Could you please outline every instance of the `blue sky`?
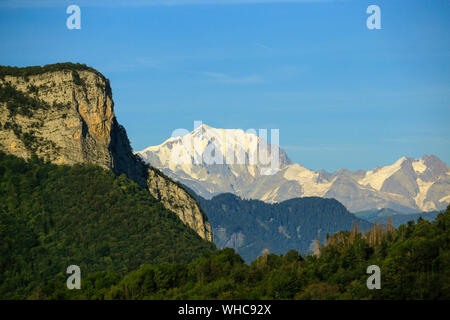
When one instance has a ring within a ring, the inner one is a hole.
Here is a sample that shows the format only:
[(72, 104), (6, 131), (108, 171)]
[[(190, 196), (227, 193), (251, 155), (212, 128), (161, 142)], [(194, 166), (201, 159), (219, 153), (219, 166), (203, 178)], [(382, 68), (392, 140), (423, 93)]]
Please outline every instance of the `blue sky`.
[[(175, 128), (192, 129), (195, 119), (215, 127), (228, 128), (279, 128), (281, 145), (293, 161), (312, 169), (335, 170), (342, 167), (355, 170), (390, 164), (402, 156), (420, 157), (424, 154), (434, 154), (450, 165), (450, 3), (446, 1), (401, 1), (300, 1), (240, 0), (104, 1), (0, 0), (0, 64), (22, 66), (69, 61), (84, 63), (96, 68), (111, 80), (116, 114), (120, 123), (125, 126), (135, 150), (164, 142)], [(68, 4), (79, 4), (82, 14), (81, 30), (67, 30), (66, 25)], [(382, 30), (366, 29), (366, 8), (372, 4), (380, 5)]]

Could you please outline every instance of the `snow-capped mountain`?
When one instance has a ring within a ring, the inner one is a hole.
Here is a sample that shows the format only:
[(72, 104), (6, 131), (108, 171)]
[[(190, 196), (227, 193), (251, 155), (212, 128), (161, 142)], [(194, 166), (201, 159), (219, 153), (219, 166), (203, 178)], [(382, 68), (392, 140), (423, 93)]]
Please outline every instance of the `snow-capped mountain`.
[[(444, 209), (450, 202), (450, 167), (434, 155), (426, 155), (419, 159), (402, 157), (393, 164), (368, 171), (350, 171), (342, 169), (332, 173), (310, 170), (298, 164), (293, 164), (284, 151), (275, 144), (271, 145), (266, 140), (255, 133), (234, 129), (218, 129), (203, 125), (193, 131), (182, 136), (171, 138), (160, 145), (149, 147), (137, 153), (147, 162), (190, 188), (207, 199), (219, 193), (230, 192), (245, 198), (258, 199), (268, 202), (278, 202), (296, 197), (315, 196), (337, 199), (353, 212), (378, 208), (389, 208), (404, 212), (430, 211)], [(269, 161), (279, 154), (278, 170), (274, 170)]]

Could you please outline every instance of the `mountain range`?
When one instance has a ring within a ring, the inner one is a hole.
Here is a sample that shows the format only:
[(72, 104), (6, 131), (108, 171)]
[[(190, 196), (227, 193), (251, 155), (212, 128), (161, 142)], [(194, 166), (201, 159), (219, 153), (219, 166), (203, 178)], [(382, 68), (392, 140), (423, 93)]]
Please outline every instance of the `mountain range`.
[[(291, 161), (284, 150), (252, 132), (235, 129), (217, 129), (204, 124), (191, 132), (181, 136), (170, 138), (159, 145), (146, 148), (136, 153), (146, 162), (159, 169), (172, 178), (187, 186), (202, 197), (209, 199), (221, 193), (232, 193), (243, 198), (260, 200), (270, 203), (281, 202), (292, 198), (313, 196), (327, 198), (335, 198), (353, 212), (377, 209), (388, 208), (404, 213), (415, 213), (426, 211), (443, 210), (450, 202), (450, 167), (435, 155), (425, 155), (419, 159), (403, 157), (390, 165), (376, 167), (369, 171), (340, 169), (334, 172), (310, 170)], [(260, 145), (266, 143), (269, 156), (275, 146), (279, 155), (278, 170), (270, 174), (265, 173), (269, 166), (261, 161), (252, 162), (248, 160), (260, 153)], [(203, 161), (210, 154), (218, 153), (226, 160), (231, 150), (235, 161), (222, 161), (222, 163), (214, 163)], [(174, 161), (172, 150), (181, 150), (184, 154), (183, 161)], [(227, 137), (231, 137), (235, 140), (227, 145)], [(246, 161), (237, 162), (237, 154)]]
[(390, 219), (392, 223), (395, 227), (398, 227), (411, 221), (417, 222), (421, 218), (430, 221), (434, 221), (440, 212), (438, 211), (424, 212), (408, 214), (403, 213), (387, 208), (379, 209), (361, 211), (354, 214), (359, 218), (370, 222), (374, 222), (381, 223), (386, 225)]

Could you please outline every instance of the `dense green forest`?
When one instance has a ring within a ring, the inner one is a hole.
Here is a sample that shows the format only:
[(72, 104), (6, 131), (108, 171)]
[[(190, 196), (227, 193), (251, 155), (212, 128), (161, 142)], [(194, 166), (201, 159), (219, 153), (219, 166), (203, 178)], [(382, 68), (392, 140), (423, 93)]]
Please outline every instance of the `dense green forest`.
[[(82, 299), (450, 299), (450, 206), (445, 213), (441, 213), (433, 223), (420, 218), (417, 223), (411, 222), (396, 229), (389, 225), (383, 226), (375, 224), (372, 230), (361, 234), (355, 227), (351, 231), (341, 232), (327, 238), (326, 243), (313, 255), (300, 255), (294, 250), (290, 250), (284, 255), (264, 254), (248, 265), (230, 248), (221, 249), (207, 257), (201, 257), (187, 264), (144, 265), (121, 279), (114, 273), (100, 272), (82, 280), (82, 289), (69, 291), (62, 282), (38, 297), (49, 298)], [(369, 276), (366, 272), (369, 265), (378, 265), (381, 270), (381, 289), (369, 290), (365, 284)]]
[(242, 199), (235, 195), (229, 193), (216, 196), (209, 201), (197, 196), (198, 201), (208, 217), (214, 232), (214, 241), (219, 248), (232, 247), (248, 264), (261, 254), (264, 249), (268, 249), (270, 253), (284, 254), (290, 249), (294, 249), (302, 253), (308, 253), (316, 238), (322, 243), (327, 235), (340, 231), (350, 230), (355, 222), (364, 230), (370, 228), (372, 224), (353, 215), (338, 200), (315, 197), (306, 197), (287, 200), (280, 203), (269, 204), (259, 200), (250, 200)]
[(145, 190), (124, 176), (117, 176), (113, 173), (91, 165), (59, 166), (46, 163), (34, 156), (28, 161), (0, 153), (0, 298), (24, 298), (47, 289), (57, 282), (65, 283), (66, 276), (65, 271), (70, 264), (79, 265), (85, 277), (90, 277), (98, 271), (112, 272), (121, 277), (145, 263), (186, 263), (197, 257), (213, 252), (216, 246), (203, 240), (192, 230), (181, 222), (176, 215), (168, 211)]

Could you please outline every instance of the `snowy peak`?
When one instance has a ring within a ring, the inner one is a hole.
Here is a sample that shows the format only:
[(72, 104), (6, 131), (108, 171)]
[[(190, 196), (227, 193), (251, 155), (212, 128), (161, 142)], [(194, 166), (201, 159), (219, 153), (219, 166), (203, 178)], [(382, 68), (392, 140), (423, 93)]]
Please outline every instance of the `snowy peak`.
[(434, 155), (424, 155), (423, 157), (418, 159), (403, 157), (398, 160), (393, 164), (382, 167), (378, 167), (375, 169), (367, 172), (363, 178), (357, 181), (362, 185), (369, 186), (380, 191), (383, 187), (386, 181), (392, 177), (392, 176), (402, 174), (410, 177), (415, 180), (420, 179), (426, 181), (431, 181), (450, 174), (450, 169), (447, 165)]
[(408, 162), (408, 158), (404, 157), (399, 158), (394, 164), (382, 167), (378, 167), (371, 171), (367, 171), (364, 177), (358, 181), (361, 185), (368, 186), (372, 187), (374, 189), (380, 191), (385, 181), (394, 174), (400, 170), (401, 170), (403, 165)]
[[(262, 172), (264, 168), (273, 166), (273, 161), (277, 159), (277, 169), (281, 169), (291, 163), (284, 150), (280, 149), (278, 144), (270, 144), (267, 140), (268, 132), (260, 131), (259, 136), (255, 130), (229, 129), (219, 129), (203, 124), (193, 130), (180, 136), (172, 137), (167, 140), (160, 145), (156, 146), (151, 146), (137, 153), (141, 155), (143, 159), (155, 166), (167, 168), (175, 172), (182, 170), (186, 170), (186, 166), (195, 166), (204, 167), (214, 165), (226, 165), (230, 167), (238, 165), (249, 166), (253, 166)], [(255, 175), (256, 171), (252, 168), (251, 172)]]

